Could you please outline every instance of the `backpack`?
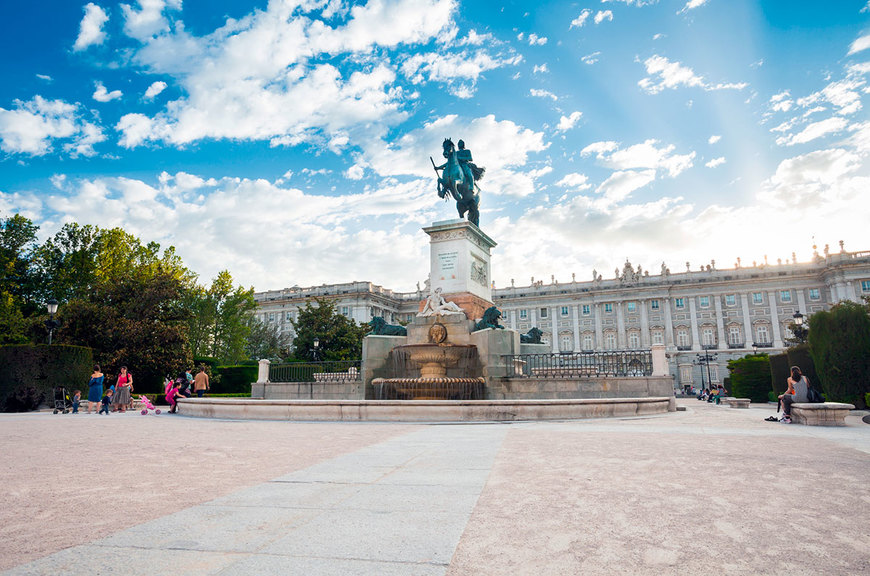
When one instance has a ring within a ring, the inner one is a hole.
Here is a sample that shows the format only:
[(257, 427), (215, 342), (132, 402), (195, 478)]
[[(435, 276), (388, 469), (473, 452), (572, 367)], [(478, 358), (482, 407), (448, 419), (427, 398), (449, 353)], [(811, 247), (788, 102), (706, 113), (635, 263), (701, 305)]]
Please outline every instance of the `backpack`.
[(824, 403), (825, 401), (820, 392), (814, 388), (809, 384), (809, 380), (807, 378), (807, 399), (809, 403)]

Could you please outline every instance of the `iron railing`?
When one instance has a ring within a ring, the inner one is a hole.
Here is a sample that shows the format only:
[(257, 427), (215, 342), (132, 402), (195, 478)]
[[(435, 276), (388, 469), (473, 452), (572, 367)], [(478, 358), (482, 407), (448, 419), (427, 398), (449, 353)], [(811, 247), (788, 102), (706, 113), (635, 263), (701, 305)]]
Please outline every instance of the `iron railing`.
[(333, 361), (292, 363), (271, 365), (269, 371), (269, 381), (276, 382), (348, 382), (361, 380), (361, 359), (352, 361)]
[(504, 355), (505, 361), (508, 367), (508, 377), (573, 379), (610, 376), (629, 377), (651, 376), (652, 372), (652, 355), (650, 350), (625, 350), (621, 351), (609, 351), (574, 353)]

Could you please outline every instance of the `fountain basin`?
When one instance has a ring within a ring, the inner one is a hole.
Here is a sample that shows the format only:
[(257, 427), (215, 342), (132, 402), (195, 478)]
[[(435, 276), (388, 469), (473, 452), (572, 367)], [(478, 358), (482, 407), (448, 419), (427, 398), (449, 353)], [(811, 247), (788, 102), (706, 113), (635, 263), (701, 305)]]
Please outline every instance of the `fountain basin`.
[(482, 397), (485, 384), (485, 379), (481, 377), (474, 378), (466, 377), (423, 377), (419, 378), (376, 378), (372, 382), (376, 398), (380, 400), (404, 399), (421, 400), (469, 400)]

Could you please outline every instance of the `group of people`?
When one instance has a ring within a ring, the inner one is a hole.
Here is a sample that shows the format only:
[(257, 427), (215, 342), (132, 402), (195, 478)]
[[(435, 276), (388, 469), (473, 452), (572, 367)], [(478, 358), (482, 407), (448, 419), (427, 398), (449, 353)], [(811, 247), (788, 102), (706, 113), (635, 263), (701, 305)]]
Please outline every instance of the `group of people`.
[[(108, 387), (105, 386), (105, 377), (99, 365), (95, 365), (88, 383), (87, 408), (88, 415), (93, 409), (94, 413), (107, 414), (111, 411), (122, 413), (132, 409), (133, 376), (128, 371), (126, 366), (122, 366), (116, 381)], [(170, 412), (175, 413), (177, 409), (177, 398), (182, 397), (191, 397), (194, 393), (201, 398), (210, 387), (209, 378), (202, 366), (195, 378), (189, 370), (185, 370), (174, 381), (167, 377), (164, 383), (165, 397), (170, 406)], [(82, 394), (80, 390), (75, 390), (72, 402), (73, 412), (77, 414)]]
[[(128, 371), (126, 366), (122, 366), (116, 382), (105, 389), (105, 377), (99, 365), (95, 365), (88, 383), (87, 413), (91, 413), (93, 407), (96, 413), (107, 414), (111, 411), (118, 412), (124, 412), (132, 409), (133, 376)], [(81, 395), (80, 391), (76, 389), (73, 399), (73, 412), (77, 413)]]
[(190, 370), (186, 370), (178, 375), (174, 380), (167, 376), (164, 381), (165, 398), (170, 407), (169, 413), (173, 413), (177, 412), (177, 403), (179, 398), (189, 398), (195, 393), (197, 397), (202, 397), (206, 391), (210, 389), (210, 384), (209, 379), (204, 367), (200, 367), (199, 371), (195, 377), (191, 374)]
[(700, 400), (709, 402), (719, 404), (723, 398), (727, 395), (727, 391), (721, 383), (719, 386), (704, 389), (697, 395), (697, 399)]

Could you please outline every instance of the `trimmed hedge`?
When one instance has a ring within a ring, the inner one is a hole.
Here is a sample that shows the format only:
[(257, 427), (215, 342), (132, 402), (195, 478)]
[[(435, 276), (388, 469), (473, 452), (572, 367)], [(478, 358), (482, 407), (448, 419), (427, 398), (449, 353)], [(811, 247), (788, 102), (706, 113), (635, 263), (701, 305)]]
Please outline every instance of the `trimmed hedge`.
[(808, 342), (819, 382), (825, 395), (830, 401), (851, 403), (861, 410), (866, 406), (865, 394), (870, 393), (870, 315), (867, 307), (850, 301), (844, 301), (834, 306), (829, 310), (814, 313), (809, 320)]
[(53, 402), (53, 388), (59, 386), (66, 387), (71, 396), (74, 389), (86, 390), (88, 381), (94, 365), (92, 350), (86, 347), (62, 345), (9, 345), (0, 347), (0, 404), (2, 409), (6, 410), (6, 400), (13, 391), (31, 387), (35, 388), (38, 393), (44, 393), (46, 402)]
[(772, 389), (776, 398), (787, 390), (787, 380), (790, 376), (790, 362), (787, 354), (783, 353), (770, 356), (770, 374), (772, 381)]
[(801, 344), (790, 348), (787, 351), (789, 370), (791, 366), (798, 366), (801, 370), (803, 375), (806, 376), (812, 386), (816, 387), (817, 390), (821, 391), (821, 384), (815, 369), (815, 366), (813, 361), (807, 344)]
[(728, 366), (731, 376), (731, 395), (735, 397), (748, 398), (753, 402), (764, 403), (768, 401), (768, 393), (771, 389), (771, 378), (770, 359), (765, 353), (761, 355), (749, 355), (743, 358), (728, 361)]
[(217, 373), (219, 377), (215, 382), (211, 383), (211, 392), (215, 394), (246, 394), (250, 395), (251, 389), (251, 384), (257, 380), (258, 372), (258, 366), (244, 365), (236, 365), (234, 366), (221, 366), (217, 367)]

